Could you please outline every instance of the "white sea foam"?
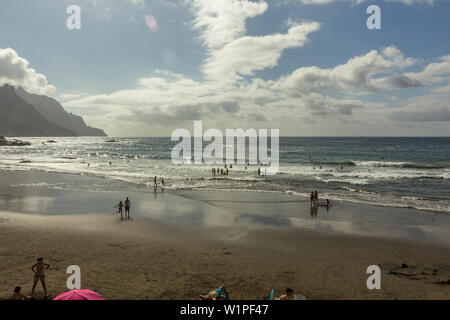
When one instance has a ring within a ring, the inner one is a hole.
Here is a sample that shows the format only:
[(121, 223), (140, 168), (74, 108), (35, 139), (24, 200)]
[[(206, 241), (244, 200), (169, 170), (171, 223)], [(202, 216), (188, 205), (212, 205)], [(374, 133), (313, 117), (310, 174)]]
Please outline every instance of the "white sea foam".
[[(174, 165), (170, 159), (170, 146), (163, 143), (159, 144), (148, 143), (146, 139), (119, 139), (118, 143), (105, 143), (105, 138), (57, 138), (57, 144), (46, 144), (47, 138), (30, 138), (32, 147), (0, 147), (0, 170), (37, 170), (49, 172), (59, 172), (97, 176), (152, 187), (154, 176), (163, 177), (166, 183), (166, 188), (176, 190), (185, 189), (198, 190), (236, 190), (266, 192), (283, 192), (295, 195), (308, 196), (309, 189), (319, 189), (323, 195), (327, 194), (331, 199), (394, 206), (414, 207), (420, 209), (450, 212), (450, 201), (440, 190), (439, 183), (444, 188), (449, 188), (450, 170), (447, 163), (394, 161), (361, 161), (357, 160), (345, 161), (309, 161), (281, 162), (279, 174), (269, 177), (256, 175), (257, 166), (233, 165), (229, 176), (211, 175), (212, 166)], [(416, 197), (409, 194), (388, 195), (380, 193), (374, 186), (390, 185), (401, 182), (407, 184), (435, 183), (434, 190), (438, 195)]]

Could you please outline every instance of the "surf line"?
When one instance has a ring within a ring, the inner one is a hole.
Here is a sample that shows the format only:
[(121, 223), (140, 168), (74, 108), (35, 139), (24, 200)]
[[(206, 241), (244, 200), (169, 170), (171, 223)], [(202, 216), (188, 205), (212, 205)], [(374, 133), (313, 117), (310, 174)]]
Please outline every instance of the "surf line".
[[(211, 128), (203, 132), (203, 125), (201, 120), (194, 121), (194, 134), (192, 137), (189, 130), (180, 128), (173, 131), (171, 137), (171, 141), (180, 142), (174, 146), (171, 153), (172, 162), (177, 165), (184, 164), (192, 164), (192, 162), (196, 165), (206, 164), (210, 165), (215, 164), (222, 165), (224, 160), (226, 164), (245, 164), (247, 159), (248, 164), (260, 164), (267, 166), (266, 171), (266, 175), (272, 175), (277, 173), (279, 169), (279, 129), (270, 129), (270, 147), (268, 147), (268, 129), (261, 129), (257, 130), (252, 128), (246, 130), (242, 129), (226, 129), (225, 139), (226, 145), (224, 145), (224, 135), (219, 129)], [(203, 150), (203, 142), (210, 142)], [(194, 157), (192, 157), (192, 149), (194, 153)], [(193, 139), (193, 148), (191, 148)], [(270, 157), (268, 151), (270, 148)]]

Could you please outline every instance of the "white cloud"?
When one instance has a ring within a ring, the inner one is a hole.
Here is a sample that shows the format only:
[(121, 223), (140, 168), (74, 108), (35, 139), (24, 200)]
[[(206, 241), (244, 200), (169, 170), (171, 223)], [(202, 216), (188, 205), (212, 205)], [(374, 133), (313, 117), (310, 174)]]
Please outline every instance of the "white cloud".
[(262, 36), (244, 36), (246, 19), (263, 14), (268, 8), (267, 3), (263, 1), (256, 2), (245, 0), (193, 0), (188, 1), (195, 15), (194, 27), (200, 34), (200, 38), (207, 49), (207, 57), (201, 69), (206, 80), (232, 83), (241, 80), (243, 76), (253, 76), (256, 71), (276, 66), (283, 51), (288, 48), (301, 47), (306, 43), (308, 34), (319, 29), (320, 25), (315, 22), (293, 23), (289, 19), (288, 23), (289, 31), (285, 34), (277, 34)]
[(15, 50), (10, 48), (2, 49), (0, 47), (0, 85), (7, 84), (23, 87), (26, 90), (33, 93), (44, 94), (52, 94), (55, 90), (55, 86), (49, 85), (46, 76), (39, 73), (34, 69), (29, 67), (29, 62), (25, 59), (19, 56)]
[(432, 92), (439, 93), (450, 93), (450, 83), (449, 83), (445, 86), (443, 86), (433, 89)]
[[(233, 85), (210, 81), (196, 81), (182, 75), (164, 71), (158, 71), (151, 77), (139, 79), (136, 89), (118, 91), (108, 95), (89, 96), (69, 101), (65, 106), (76, 108), (84, 107), (91, 108), (100, 108), (102, 117), (109, 115), (104, 124), (108, 130), (115, 129), (107, 127), (116, 122), (113, 118), (132, 123), (140, 122), (154, 129), (163, 130), (169, 125), (178, 125), (186, 121), (197, 119), (212, 121), (219, 119), (223, 126), (242, 121), (248, 124), (269, 121), (274, 124), (282, 125), (283, 121), (294, 119), (333, 119), (338, 122), (343, 121), (367, 119), (373, 112), (372, 108), (379, 108), (381, 104), (369, 103), (355, 97), (361, 92), (370, 92), (381, 87), (379, 82), (375, 87), (372, 75), (392, 73), (392, 77), (402, 75), (393, 73), (401, 67), (411, 66), (416, 61), (405, 57), (393, 46), (380, 51), (373, 50), (364, 55), (349, 59), (345, 64), (329, 69), (322, 69), (315, 67), (299, 68), (290, 75), (274, 81), (266, 81), (256, 78), (235, 82)], [(333, 97), (332, 93), (327, 92), (331, 87), (347, 93), (348, 97)], [(99, 116), (96, 120), (101, 122), (105, 120)], [(398, 52), (395, 56), (389, 53)], [(391, 81), (386, 77), (385, 82)]]
[(263, 1), (258, 2), (254, 2), (246, 0), (191, 0), (186, 2), (188, 2), (195, 14), (194, 27), (201, 32), (201, 39), (208, 48), (219, 48), (237, 38), (241, 36), (245, 33), (245, 20), (263, 14), (268, 8), (267, 3)]
[(424, 95), (426, 96), (415, 97), (407, 100), (404, 107), (399, 110), (391, 112), (389, 116), (392, 120), (402, 122), (450, 122), (450, 107), (448, 97), (444, 97), (439, 95)]
[[(420, 114), (405, 121), (397, 121), (403, 114), (394, 114), (390, 108), (395, 104), (400, 112), (404, 110), (416, 111), (412, 101), (405, 102), (401, 99), (391, 100), (392, 91), (412, 87), (423, 86), (450, 78), (448, 71), (450, 57), (442, 57), (439, 61), (431, 63), (419, 72), (405, 72), (417, 64), (417, 60), (404, 55), (396, 46), (391, 46), (350, 58), (345, 63), (328, 68), (312, 66), (301, 67), (291, 73), (276, 80), (263, 80), (255, 76), (257, 71), (276, 67), (285, 49), (302, 47), (306, 44), (311, 33), (320, 29), (318, 22), (297, 22), (290, 20), (280, 26), (287, 27), (288, 32), (257, 36), (246, 36), (246, 19), (263, 14), (268, 8), (264, 1), (254, 2), (246, 0), (186, 0), (194, 12), (193, 26), (206, 50), (206, 57), (201, 66), (203, 79), (195, 80), (184, 75), (166, 71), (155, 71), (153, 75), (138, 79), (136, 87), (107, 94), (75, 97), (63, 105), (69, 108), (93, 108), (87, 120), (113, 133), (121, 135), (169, 135), (174, 127), (189, 125), (196, 119), (203, 119), (204, 125), (218, 128), (243, 127), (277, 127), (286, 130), (281, 134), (318, 134), (315, 124), (320, 122), (321, 134), (385, 134), (392, 126), (391, 119), (401, 126), (406, 123), (424, 123), (416, 119), (433, 120), (436, 114), (443, 116), (448, 112), (439, 108), (433, 116)], [(389, 95), (382, 94), (371, 100), (382, 100), (381, 96), (386, 96), (385, 102), (368, 102), (375, 92), (390, 90)], [(126, 123), (122, 127), (116, 123)]]
[(241, 76), (252, 76), (257, 71), (276, 66), (283, 51), (288, 48), (301, 47), (307, 42), (309, 33), (319, 30), (320, 24), (315, 22), (309, 22), (291, 27), (286, 34), (277, 34), (259, 37), (244, 36), (229, 43), (222, 48), (213, 51), (207, 59), (202, 69), (207, 79), (217, 81), (235, 81), (241, 79)]
[[(380, 74), (391, 73), (399, 69), (413, 65), (416, 61), (411, 58), (405, 58), (401, 52), (393, 45), (381, 51), (373, 50), (364, 55), (349, 59), (346, 63), (330, 69), (322, 69), (314, 66), (310, 67), (303, 67), (296, 70), (291, 74), (281, 78), (278, 82), (274, 84), (274, 89), (281, 90), (289, 96), (298, 97), (310, 92), (320, 92), (328, 90), (348, 90), (353, 91), (360, 90), (374, 92), (382, 88), (388, 89), (389, 88), (402, 87), (399, 82), (387, 77), (374, 79), (375, 75)], [(417, 85), (414, 81), (410, 85)], [(400, 84), (395, 86), (397, 82)]]
[(439, 58), (439, 62), (429, 63), (424, 70), (420, 72), (409, 73), (404, 74), (409, 77), (418, 81), (429, 83), (437, 83), (442, 82), (448, 80), (450, 73), (450, 54)]

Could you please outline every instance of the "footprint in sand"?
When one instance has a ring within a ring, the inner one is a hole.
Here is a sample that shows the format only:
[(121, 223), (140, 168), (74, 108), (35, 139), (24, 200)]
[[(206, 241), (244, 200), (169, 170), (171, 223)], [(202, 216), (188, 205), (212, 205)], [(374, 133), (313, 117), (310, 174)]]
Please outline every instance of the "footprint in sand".
[[(408, 264), (403, 264), (390, 270), (388, 274), (407, 279), (412, 280), (425, 280), (430, 278), (428, 277), (434, 277), (439, 275), (439, 270), (430, 268), (411, 266), (406, 265)], [(446, 282), (442, 281), (439, 282), (432, 282), (441, 284), (441, 282)]]
[(119, 243), (111, 243), (107, 245), (110, 245), (108, 246), (117, 247), (125, 250), (126, 248), (123, 244)]

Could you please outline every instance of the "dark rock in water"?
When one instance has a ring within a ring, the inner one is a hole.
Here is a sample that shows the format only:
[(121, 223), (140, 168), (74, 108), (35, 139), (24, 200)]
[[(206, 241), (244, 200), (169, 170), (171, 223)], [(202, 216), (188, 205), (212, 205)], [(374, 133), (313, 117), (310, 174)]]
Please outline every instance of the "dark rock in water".
[(26, 141), (16, 140), (18, 139), (8, 140), (2, 136), (0, 136), (0, 146), (27, 146), (31, 145), (31, 143)]
[(48, 140), (47, 143), (57, 143), (57, 141), (53, 140)]

